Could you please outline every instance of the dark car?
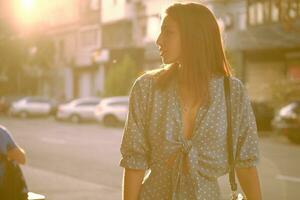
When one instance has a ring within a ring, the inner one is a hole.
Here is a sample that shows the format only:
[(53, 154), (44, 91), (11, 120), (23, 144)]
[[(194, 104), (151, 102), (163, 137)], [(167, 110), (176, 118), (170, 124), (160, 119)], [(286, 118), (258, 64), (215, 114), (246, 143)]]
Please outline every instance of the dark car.
[(269, 131), (272, 129), (271, 122), (274, 116), (274, 109), (271, 107), (270, 107), (268, 103), (262, 102), (252, 102), (252, 106), (256, 119), (256, 120), (258, 131)]
[(283, 134), (287, 136), (289, 140), (295, 143), (300, 143), (300, 100), (292, 102), (285, 106), (281, 108), (273, 120), (272, 123), (274, 130), (281, 134)]

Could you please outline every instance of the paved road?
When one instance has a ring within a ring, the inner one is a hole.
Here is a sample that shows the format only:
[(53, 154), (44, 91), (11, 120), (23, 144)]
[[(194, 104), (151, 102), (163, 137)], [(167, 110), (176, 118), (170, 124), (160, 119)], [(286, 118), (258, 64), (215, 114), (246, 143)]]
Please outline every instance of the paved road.
[[(118, 165), (120, 156), (119, 152), (122, 130), (119, 128), (106, 128), (99, 125), (91, 123), (83, 124), (74, 124), (57, 122), (52, 119), (29, 119), (25, 120), (0, 116), (0, 123), (9, 128), (20, 145), (26, 149), (28, 157), (28, 164), (23, 168), (30, 190), (47, 195), (47, 199), (58, 200), (83, 200), (101, 199), (110, 200), (121, 199), (121, 184), (122, 170)], [(284, 137), (269, 137), (267, 138), (262, 138), (260, 142), (261, 152), (261, 161), (258, 168), (261, 178), (264, 199), (268, 200), (281, 199), (300, 199), (300, 173), (299, 169), (300, 163), (300, 146), (290, 144)], [(227, 181), (227, 177), (220, 177), (220, 183), (224, 195), (228, 193), (229, 189)]]

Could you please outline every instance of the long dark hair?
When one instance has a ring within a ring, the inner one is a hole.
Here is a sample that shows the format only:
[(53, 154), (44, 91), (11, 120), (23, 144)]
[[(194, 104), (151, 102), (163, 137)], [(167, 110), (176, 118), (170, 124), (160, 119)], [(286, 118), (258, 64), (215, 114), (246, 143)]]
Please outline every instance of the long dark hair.
[[(179, 26), (181, 36), (182, 68), (180, 71), (182, 79), (182, 83), (189, 89), (194, 98), (195, 102), (203, 104), (209, 103), (210, 99), (209, 88), (209, 81), (214, 76), (218, 76), (231, 75), (230, 67), (225, 54), (220, 30), (216, 19), (212, 12), (204, 5), (197, 3), (189, 3), (185, 4), (179, 3), (175, 3), (166, 9), (165, 14), (177, 22)], [(157, 86), (160, 88), (164, 88), (169, 83), (171, 78), (178, 72), (178, 64), (175, 63), (165, 67), (163, 71), (158, 77)]]

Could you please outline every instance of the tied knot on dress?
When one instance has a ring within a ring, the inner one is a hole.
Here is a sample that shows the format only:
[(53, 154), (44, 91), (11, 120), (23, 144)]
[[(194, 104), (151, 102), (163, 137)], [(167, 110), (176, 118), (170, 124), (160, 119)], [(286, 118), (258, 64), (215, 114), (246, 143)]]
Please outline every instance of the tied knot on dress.
[(173, 141), (167, 140), (172, 144), (173, 150), (175, 147), (175, 150), (166, 161), (166, 163), (167, 167), (172, 168), (177, 171), (177, 175), (179, 172), (180, 174), (182, 173), (185, 175), (187, 175), (189, 170), (188, 167), (188, 155), (192, 148), (192, 144), (193, 145), (191, 140), (177, 141)]
[(181, 150), (184, 154), (188, 154), (190, 151), (192, 147), (192, 142), (190, 140), (186, 140), (182, 143), (182, 147)]
[(171, 149), (173, 149), (171, 155), (167, 158), (166, 162), (166, 166), (171, 169), (172, 169), (172, 180), (173, 194), (172, 198), (173, 200), (177, 200), (180, 195), (184, 183), (183, 182), (184, 177), (191, 174), (191, 168), (188, 166), (192, 163), (190, 163), (190, 159), (189, 157), (192, 151), (191, 151), (193, 147), (193, 144), (191, 140), (185, 140), (185, 139), (182, 141), (178, 141), (168, 140), (169, 144), (171, 144)]

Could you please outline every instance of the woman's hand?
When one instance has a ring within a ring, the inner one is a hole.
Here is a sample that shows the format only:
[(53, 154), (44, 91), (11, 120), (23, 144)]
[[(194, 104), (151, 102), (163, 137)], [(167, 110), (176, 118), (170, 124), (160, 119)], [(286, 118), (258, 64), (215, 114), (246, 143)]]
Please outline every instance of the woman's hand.
[(19, 147), (15, 147), (17, 148), (14, 148), (10, 150), (7, 152), (7, 156), (9, 160), (14, 160), (19, 164), (25, 164), (26, 162), (26, 160), (25, 151)]
[(123, 200), (138, 200), (139, 192), (141, 187), (145, 172), (145, 170), (141, 170), (129, 169), (125, 168), (124, 170), (123, 183)]
[(249, 168), (236, 168), (236, 173), (243, 191), (247, 198), (247, 200), (261, 200), (262, 198), (260, 187), (259, 179), (256, 167), (251, 167)]

